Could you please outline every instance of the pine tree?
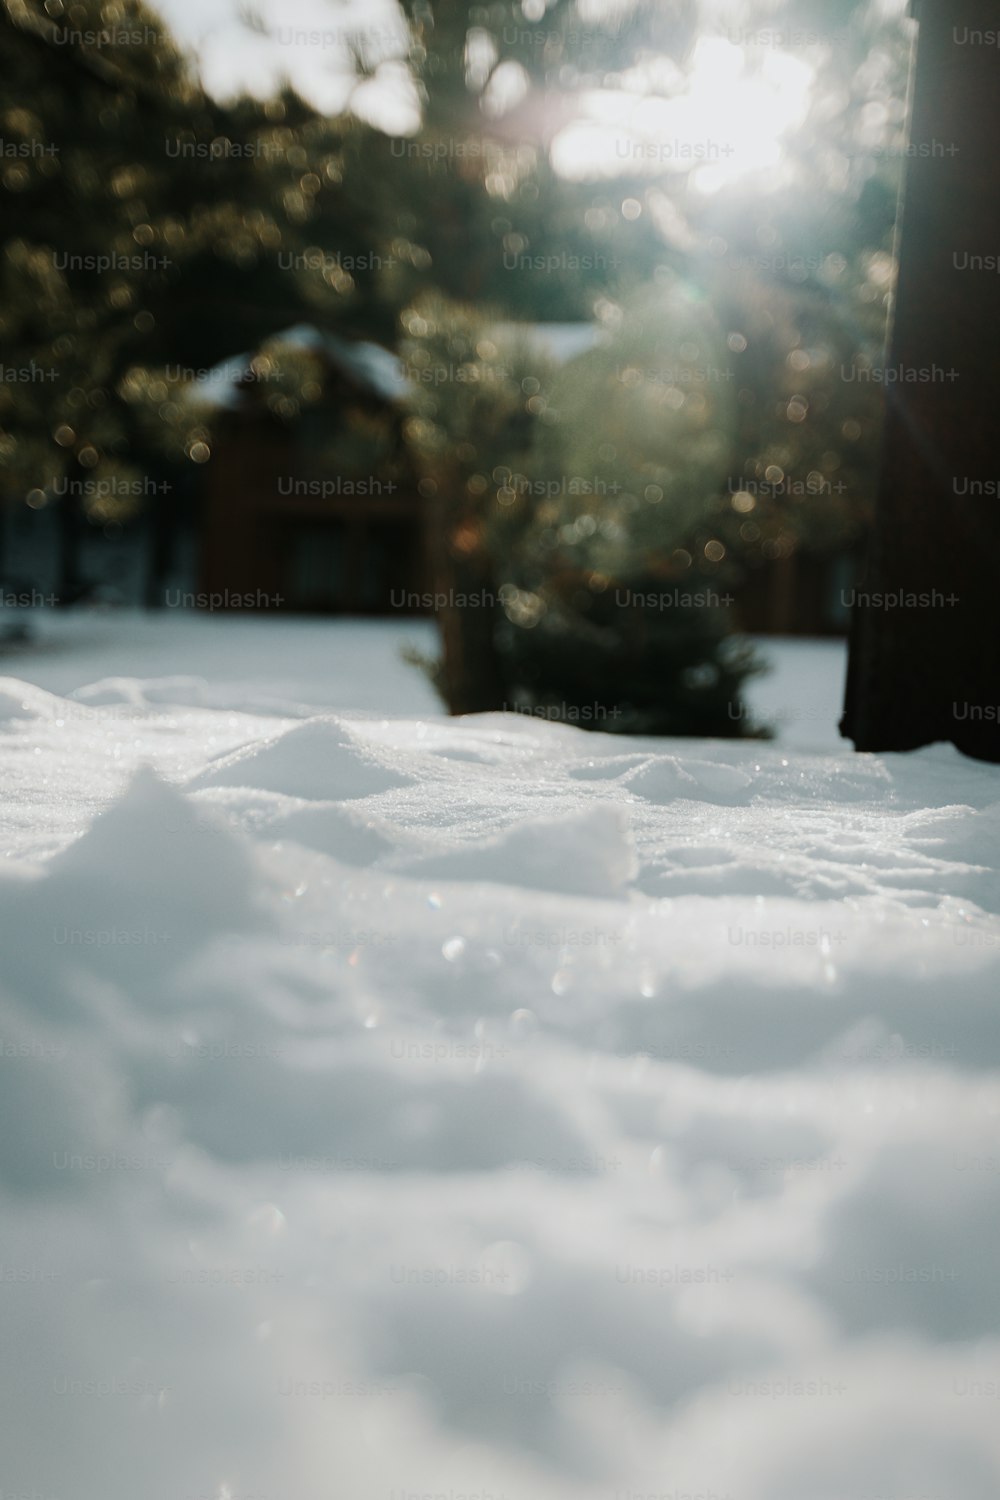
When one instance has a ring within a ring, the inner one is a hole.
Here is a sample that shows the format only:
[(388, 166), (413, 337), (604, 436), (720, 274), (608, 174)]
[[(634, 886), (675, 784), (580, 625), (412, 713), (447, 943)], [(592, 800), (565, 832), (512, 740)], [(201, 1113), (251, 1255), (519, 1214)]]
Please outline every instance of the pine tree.
[[(6, 502), (40, 508), (58, 501), (62, 552), (58, 597), (70, 603), (82, 587), (76, 556), (81, 526), (125, 520), (145, 503), (168, 521), (181, 474), (211, 455), (211, 425), (186, 396), (198, 374), (295, 322), (315, 319), (347, 329), (395, 324), (395, 310), (379, 315), (371, 246), (377, 238), (360, 176), (343, 185), (350, 128), (331, 123), (289, 93), (262, 104), (249, 99), (224, 107), (205, 94), (154, 12), (137, 0), (82, 0), (65, 9), (59, 0), (2, 0), (0, 34), (9, 63), (0, 90), (5, 152), (0, 164), (5, 208), (0, 240), (0, 334), (9, 366), (38, 376), (0, 384), (0, 482)], [(288, 406), (297, 398), (275, 386), (274, 399)]]

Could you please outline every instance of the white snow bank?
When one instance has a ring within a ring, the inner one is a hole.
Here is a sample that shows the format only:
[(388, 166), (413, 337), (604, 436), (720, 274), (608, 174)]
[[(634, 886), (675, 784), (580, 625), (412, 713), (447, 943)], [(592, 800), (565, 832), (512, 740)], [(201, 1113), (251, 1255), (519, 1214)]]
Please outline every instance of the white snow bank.
[(351, 729), (333, 718), (313, 718), (261, 743), (252, 743), (211, 761), (205, 771), (190, 784), (194, 787), (246, 786), (307, 799), (344, 800), (368, 796), (406, 783), (409, 779), (378, 763)]
[(779, 745), (623, 741), (520, 717), (371, 719), (335, 713), (262, 715), (260, 687), (219, 696), (175, 673), (169, 686), (123, 681), (68, 699), (10, 679), (0, 685), (4, 860), (0, 882), (0, 1293), (4, 1314), (1, 1491), (59, 1500), (317, 1500), (423, 1496), (537, 1499), (994, 1500), (1000, 1479), (1000, 1307), (995, 1250), (999, 1217), (1000, 784), (994, 771), (941, 748), (906, 758), (807, 754)]

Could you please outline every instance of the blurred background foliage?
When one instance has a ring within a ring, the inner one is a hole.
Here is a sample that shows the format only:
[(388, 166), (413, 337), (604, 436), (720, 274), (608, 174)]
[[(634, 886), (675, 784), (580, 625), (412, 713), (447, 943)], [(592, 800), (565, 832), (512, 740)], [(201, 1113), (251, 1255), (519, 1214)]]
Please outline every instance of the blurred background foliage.
[[(497, 590), (496, 612), (442, 623), (455, 668), (440, 675), (453, 707), (560, 698), (561, 641), (602, 630), (614, 677), (639, 625), (612, 602), (642, 582), (724, 594), (757, 568), (806, 552), (849, 555), (869, 523), (881, 419), (880, 385), (861, 376), (879, 364), (895, 274), (893, 246), (911, 36), (900, 4), (882, 0), (769, 0), (721, 7), (697, 0), (589, 6), (585, 0), (402, 0), (400, 25), (347, 36), (357, 84), (388, 78), (415, 102), (412, 132), (394, 137), (349, 109), (328, 115), (286, 86), (269, 98), (213, 98), (157, 13), (135, 0), (0, 0), (3, 221), (0, 230), (0, 338), (7, 367), (45, 371), (43, 377), (0, 381), (0, 484), (7, 507), (57, 511), (62, 603), (86, 594), (77, 548), (81, 528), (113, 534), (143, 511), (198, 508), (193, 476), (212, 459), (215, 415), (198, 376), (238, 354), (256, 361), (262, 411), (291, 428), (323, 410), (328, 370), (281, 332), (306, 323), (348, 339), (375, 340), (398, 354), (410, 385), (403, 431), (434, 520), (438, 578)], [(785, 34), (810, 76), (778, 161), (735, 172), (657, 151), (668, 102), (685, 90), (705, 36), (757, 29), (718, 137), (752, 135), (757, 94), (739, 89), (776, 65), (762, 34)], [(736, 688), (747, 654), (719, 646), (729, 627), (713, 608), (697, 611), (675, 669), (725, 687), (710, 718)], [(594, 338), (575, 358), (557, 357), (531, 330), (550, 323), (591, 325)], [(267, 32), (267, 18), (247, 12), (247, 25)]]

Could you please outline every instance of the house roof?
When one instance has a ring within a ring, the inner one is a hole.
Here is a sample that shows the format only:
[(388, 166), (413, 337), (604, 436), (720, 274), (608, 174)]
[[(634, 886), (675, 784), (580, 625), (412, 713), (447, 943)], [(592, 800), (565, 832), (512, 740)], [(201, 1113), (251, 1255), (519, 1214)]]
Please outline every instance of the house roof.
[(564, 364), (598, 346), (603, 337), (602, 331), (596, 324), (589, 322), (538, 322), (528, 323), (506, 322), (497, 326), (497, 331), (509, 334), (519, 333), (559, 364)]
[[(390, 405), (405, 398), (411, 389), (401, 361), (392, 352), (372, 341), (345, 339), (302, 322), (287, 329), (267, 341), (291, 346), (317, 353), (367, 395)], [(506, 322), (496, 325), (498, 332), (522, 334), (560, 365), (597, 346), (602, 337), (601, 329), (589, 322), (539, 323)], [(217, 410), (238, 410), (246, 403), (248, 391), (255, 383), (252, 362), (254, 355), (247, 353), (229, 357), (193, 383), (191, 394), (198, 402)]]
[[(268, 342), (288, 345), (316, 353), (343, 374), (366, 394), (389, 403), (401, 400), (409, 390), (401, 362), (387, 349), (371, 341), (352, 341), (324, 332), (309, 324), (297, 324), (275, 335)], [(252, 367), (253, 354), (245, 353), (227, 358), (193, 383), (191, 395), (201, 403), (219, 410), (237, 410), (246, 402), (247, 389), (255, 382)]]
[(219, 410), (235, 410), (242, 404), (241, 386), (252, 378), (251, 355), (238, 355), (227, 359), (193, 382), (188, 394), (200, 403)]
[(298, 324), (277, 337), (279, 341), (315, 350), (351, 377), (371, 395), (380, 397), (389, 402), (401, 399), (407, 394), (409, 387), (401, 361), (387, 349), (372, 341), (363, 340), (351, 341), (323, 332), (308, 324)]

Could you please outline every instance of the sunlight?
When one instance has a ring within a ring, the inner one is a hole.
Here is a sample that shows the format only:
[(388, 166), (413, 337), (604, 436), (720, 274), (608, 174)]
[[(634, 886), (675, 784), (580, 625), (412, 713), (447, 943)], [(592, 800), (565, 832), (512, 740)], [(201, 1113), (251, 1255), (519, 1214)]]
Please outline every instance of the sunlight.
[(809, 63), (775, 50), (751, 69), (745, 50), (722, 38), (704, 37), (696, 44), (685, 79), (686, 89), (674, 96), (622, 91), (590, 95), (584, 103), (587, 117), (566, 128), (553, 140), (552, 163), (562, 176), (576, 180), (640, 170), (691, 173), (693, 186), (703, 194), (715, 193), (753, 174), (773, 174), (782, 164), (785, 138), (805, 121), (815, 74)]

